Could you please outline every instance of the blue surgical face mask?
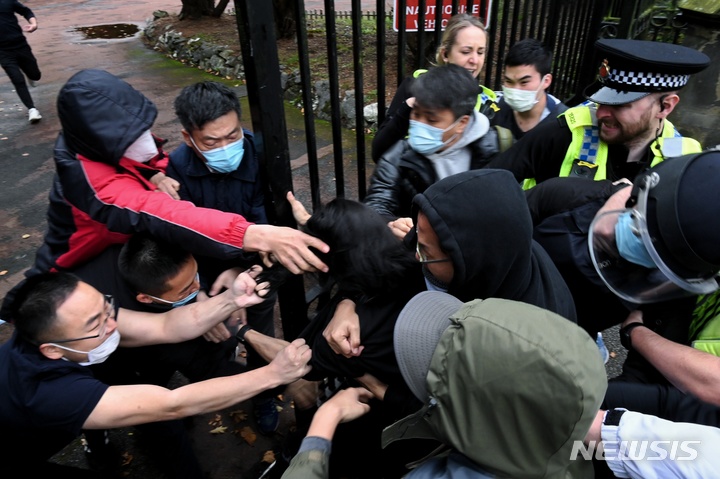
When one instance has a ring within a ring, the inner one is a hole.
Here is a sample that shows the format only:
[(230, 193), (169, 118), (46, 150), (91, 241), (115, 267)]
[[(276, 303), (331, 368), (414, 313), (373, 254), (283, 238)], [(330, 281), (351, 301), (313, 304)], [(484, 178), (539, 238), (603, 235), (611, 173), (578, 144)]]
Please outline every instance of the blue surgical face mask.
[(190, 135), (191, 142), (202, 155), (205, 158), (207, 166), (213, 170), (222, 173), (229, 173), (234, 171), (239, 167), (244, 155), (244, 136), (235, 142), (224, 146), (204, 151), (199, 149)]
[(410, 120), (408, 142), (412, 149), (423, 155), (431, 154), (436, 152), (454, 139), (458, 135), (454, 135), (444, 143), (442, 137), (445, 132), (455, 127), (462, 117), (461, 117), (447, 128), (443, 129), (431, 126), (425, 123), (414, 120)]
[(175, 308), (183, 306), (187, 304), (194, 299), (195, 299), (199, 292), (199, 290), (197, 290), (180, 300), (172, 302), (167, 300), (150, 295), (146, 295), (153, 299), (169, 306)]
[(648, 268), (657, 268), (649, 254), (640, 236), (635, 234), (635, 227), (631, 212), (626, 212), (619, 215), (615, 228), (615, 235), (618, 252), (622, 258), (635, 264)]

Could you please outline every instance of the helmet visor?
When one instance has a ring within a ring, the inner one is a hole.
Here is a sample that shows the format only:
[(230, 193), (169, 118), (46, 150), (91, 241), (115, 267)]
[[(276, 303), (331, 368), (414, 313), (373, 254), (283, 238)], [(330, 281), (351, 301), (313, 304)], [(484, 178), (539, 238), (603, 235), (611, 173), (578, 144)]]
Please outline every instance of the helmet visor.
[(593, 264), (599, 276), (612, 292), (624, 300), (638, 304), (659, 302), (686, 296), (710, 293), (718, 289), (717, 278), (687, 278), (677, 274), (669, 268), (658, 253), (647, 227), (646, 215), (649, 187), (640, 190), (636, 207), (620, 210), (609, 211), (596, 215), (590, 227), (589, 236), (589, 249)]

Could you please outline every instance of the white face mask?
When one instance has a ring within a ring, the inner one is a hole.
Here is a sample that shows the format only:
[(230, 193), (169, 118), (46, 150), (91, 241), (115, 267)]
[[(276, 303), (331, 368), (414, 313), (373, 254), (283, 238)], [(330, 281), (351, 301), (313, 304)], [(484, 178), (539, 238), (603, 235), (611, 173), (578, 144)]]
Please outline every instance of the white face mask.
[(123, 156), (141, 163), (146, 163), (154, 157), (158, 155), (159, 151), (154, 139), (151, 134), (150, 130), (146, 130), (136, 141), (127, 148)]
[(504, 100), (512, 109), (518, 112), (526, 112), (533, 108), (534, 105), (538, 103), (537, 97), (539, 92), (543, 87), (544, 75), (541, 79), (540, 85), (537, 90), (532, 91), (512, 88), (502, 86)]
[[(65, 350), (81, 354), (87, 354), (88, 358), (88, 362), (79, 362), (80, 365), (87, 366), (94, 364), (99, 364), (105, 361), (118, 347), (120, 340), (120, 334), (116, 329), (105, 341), (90, 351), (82, 351), (73, 349), (53, 343), (48, 343)], [(63, 357), (63, 360), (69, 361), (67, 358)]]

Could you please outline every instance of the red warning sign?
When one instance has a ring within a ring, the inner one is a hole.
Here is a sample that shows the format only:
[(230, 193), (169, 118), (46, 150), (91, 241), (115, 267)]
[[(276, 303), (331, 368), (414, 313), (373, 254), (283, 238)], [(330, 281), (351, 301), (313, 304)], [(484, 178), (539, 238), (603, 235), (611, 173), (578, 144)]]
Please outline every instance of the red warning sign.
[[(434, 31), (439, 17), (443, 31), (452, 13), (452, 0), (443, 0), (441, 15), (437, 16), (437, 4), (436, 0), (426, 0), (425, 13), (425, 24), (424, 29), (427, 31)], [(485, 25), (489, 26), (492, 0), (481, 0), (477, 3), (473, 2), (469, 9), (467, 3), (459, 2), (458, 9), (458, 13), (468, 13), (474, 16), (480, 17)], [(419, 0), (406, 0), (406, 32), (414, 32), (419, 30)], [(399, 30), (398, 0), (395, 1), (393, 27), (395, 31)]]

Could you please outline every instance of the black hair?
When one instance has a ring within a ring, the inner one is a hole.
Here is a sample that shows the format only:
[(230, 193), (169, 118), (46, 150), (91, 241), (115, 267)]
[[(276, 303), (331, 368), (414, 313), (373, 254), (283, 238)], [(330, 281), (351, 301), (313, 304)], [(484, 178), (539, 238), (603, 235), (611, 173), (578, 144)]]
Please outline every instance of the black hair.
[(179, 273), (183, 267), (193, 257), (190, 253), (176, 245), (150, 236), (144, 233), (140, 233), (132, 236), (130, 240), (124, 245), (120, 253), (118, 261), (119, 273), (134, 291), (155, 296), (160, 296), (169, 290), (168, 281)]
[(241, 116), (241, 107), (237, 96), (229, 87), (217, 82), (205, 81), (186, 86), (174, 101), (175, 112), (184, 129), (189, 133), (202, 128), (206, 124), (234, 110), (240, 120)]
[(434, 67), (417, 77), (411, 85), (411, 96), (415, 97), (417, 103), (423, 107), (433, 109), (451, 110), (456, 119), (464, 115), (472, 115), (480, 92), (480, 87), (469, 71), (455, 64), (448, 64), (440, 67)]
[(369, 207), (361, 203), (341, 198), (337, 198), (322, 207), (311, 216), (304, 227), (304, 231), (324, 241), (331, 248), (329, 253), (315, 252), (329, 268), (329, 277), (336, 282), (342, 292), (361, 294), (370, 297), (396, 289), (406, 279), (409, 268), (417, 264), (414, 255), (404, 247), (403, 243), (394, 236), (385, 219)]
[(532, 38), (528, 38), (519, 41), (510, 48), (504, 59), (504, 67), (512, 67), (526, 65), (532, 65), (540, 73), (541, 77), (551, 73), (553, 54), (551, 50), (545, 46), (538, 40)]
[(40, 344), (43, 338), (52, 333), (55, 328), (58, 309), (76, 289), (80, 281), (78, 277), (69, 273), (58, 272), (56, 273), (46, 273), (30, 277), (19, 288), (13, 302), (12, 309), (13, 323), (18, 334), (26, 340), (34, 344)]

